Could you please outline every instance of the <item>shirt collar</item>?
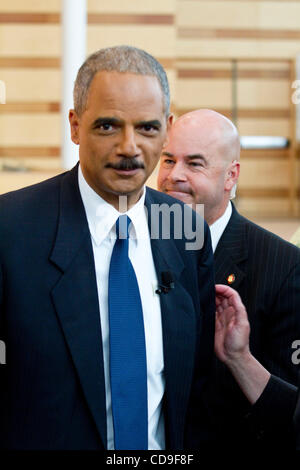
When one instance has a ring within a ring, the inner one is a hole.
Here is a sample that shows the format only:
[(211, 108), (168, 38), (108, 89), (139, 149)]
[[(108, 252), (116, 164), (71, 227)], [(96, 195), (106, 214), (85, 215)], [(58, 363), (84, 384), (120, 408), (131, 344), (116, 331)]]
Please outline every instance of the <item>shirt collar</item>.
[(92, 189), (84, 178), (80, 165), (78, 166), (78, 180), (79, 188), (86, 214), (91, 235), (96, 245), (100, 245), (105, 238), (109, 236), (115, 239), (115, 225), (116, 221), (120, 215), (125, 214), (131, 219), (130, 239), (139, 239), (145, 237), (145, 212), (145, 208), (144, 204), (145, 200), (145, 187), (143, 187), (143, 192), (138, 202), (127, 211), (123, 213), (121, 213), (115, 209), (112, 205), (107, 202)]
[(232, 213), (232, 206), (230, 201), (229, 201), (226, 209), (222, 216), (215, 221), (210, 227), (212, 246), (213, 252), (215, 252), (215, 250), (220, 239), (229, 221)]

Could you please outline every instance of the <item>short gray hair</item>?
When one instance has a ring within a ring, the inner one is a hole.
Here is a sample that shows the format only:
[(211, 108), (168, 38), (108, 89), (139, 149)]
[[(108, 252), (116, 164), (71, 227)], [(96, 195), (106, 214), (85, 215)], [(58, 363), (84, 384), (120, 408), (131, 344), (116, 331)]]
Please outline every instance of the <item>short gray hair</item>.
[(106, 71), (127, 72), (141, 75), (156, 76), (160, 84), (164, 99), (164, 111), (168, 116), (170, 107), (170, 96), (168, 80), (165, 70), (159, 62), (151, 55), (145, 51), (131, 46), (124, 45), (101, 49), (88, 57), (79, 70), (75, 82), (73, 95), (74, 99), (74, 108), (78, 116), (82, 114), (86, 108), (89, 88), (96, 73), (100, 71)]

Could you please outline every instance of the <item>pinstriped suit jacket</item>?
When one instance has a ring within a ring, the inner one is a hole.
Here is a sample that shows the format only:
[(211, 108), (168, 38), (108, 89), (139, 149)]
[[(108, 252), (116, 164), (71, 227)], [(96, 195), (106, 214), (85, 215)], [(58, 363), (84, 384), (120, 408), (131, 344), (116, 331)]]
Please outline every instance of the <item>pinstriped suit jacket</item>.
[[(215, 269), (216, 283), (228, 284), (238, 291), (247, 310), (251, 329), (250, 338), (250, 349), (253, 355), (271, 372), (272, 376), (262, 395), (254, 406), (250, 406), (226, 368), (220, 361), (216, 361), (216, 389), (222, 391), (214, 404), (217, 410), (217, 424), (224, 440), (224, 429), (231, 442), (234, 436), (235, 442), (241, 445), (263, 448), (273, 445), (277, 439), (282, 447), (293, 445), (292, 434), (286, 433), (287, 425), (290, 429), (297, 395), (297, 375), (299, 366), (292, 362), (293, 349), (291, 344), (300, 337), (300, 249), (258, 226), (240, 215), (233, 205), (233, 213), (215, 251)], [(233, 273), (235, 281), (229, 284), (228, 278)]]
[[(294, 424), (296, 431), (296, 450), (299, 451), (300, 451), (300, 399), (299, 388), (298, 391), (298, 398), (297, 405), (294, 417)], [(300, 388), (300, 375), (299, 373), (299, 378), (298, 385)]]

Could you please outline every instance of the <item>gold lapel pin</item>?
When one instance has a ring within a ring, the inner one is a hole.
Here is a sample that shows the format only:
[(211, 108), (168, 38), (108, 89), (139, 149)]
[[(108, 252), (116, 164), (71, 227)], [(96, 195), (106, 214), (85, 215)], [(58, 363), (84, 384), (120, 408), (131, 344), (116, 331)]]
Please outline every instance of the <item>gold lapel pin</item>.
[(230, 274), (227, 279), (228, 284), (232, 284), (235, 280), (235, 276), (234, 274)]

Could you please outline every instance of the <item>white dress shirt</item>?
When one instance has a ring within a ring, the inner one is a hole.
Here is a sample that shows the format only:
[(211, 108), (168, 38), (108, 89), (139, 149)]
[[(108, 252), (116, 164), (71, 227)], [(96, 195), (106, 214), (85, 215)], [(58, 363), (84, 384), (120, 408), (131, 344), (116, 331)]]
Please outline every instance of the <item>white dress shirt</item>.
[(210, 228), (212, 247), (213, 252), (215, 252), (215, 250), (220, 239), (228, 223), (232, 213), (232, 206), (230, 200), (225, 211), (222, 216), (213, 223), (209, 228)]
[[(159, 296), (155, 292), (157, 285), (157, 278), (151, 248), (147, 219), (144, 205), (145, 193), (145, 188), (143, 194), (137, 203), (130, 209), (126, 213), (132, 222), (129, 235), (129, 256), (135, 271), (139, 287), (143, 311), (147, 362), (148, 419), (148, 450), (165, 449), (165, 443), (164, 420), (162, 410), (162, 402), (165, 386), (161, 313)], [(107, 426), (107, 446), (108, 450), (114, 449), (114, 440), (111, 399), (109, 364), (109, 330), (108, 307), (108, 280), (110, 260), (116, 237), (115, 232), (115, 222), (121, 214), (115, 208), (100, 197), (87, 183), (79, 166), (78, 176), (79, 187), (87, 218), (92, 241), (98, 293), (103, 350), (106, 398)]]

